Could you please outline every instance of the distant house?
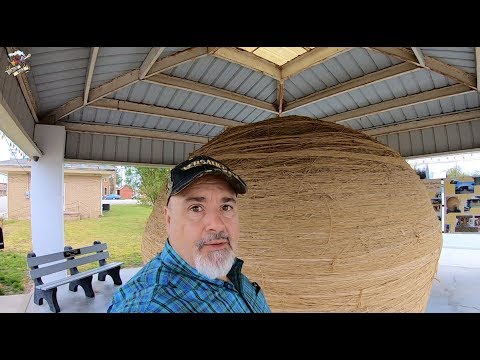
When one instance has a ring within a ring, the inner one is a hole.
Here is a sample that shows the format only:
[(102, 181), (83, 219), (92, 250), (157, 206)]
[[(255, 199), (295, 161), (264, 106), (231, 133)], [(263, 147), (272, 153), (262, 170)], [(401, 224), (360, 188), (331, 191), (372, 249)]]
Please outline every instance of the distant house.
[(132, 199), (134, 194), (134, 190), (128, 185), (124, 185), (119, 189), (117, 190), (117, 194), (121, 196), (122, 199)]
[(106, 177), (102, 179), (102, 194), (104, 195), (115, 194), (116, 192), (116, 175), (115, 172), (112, 176)]
[[(65, 219), (95, 218), (102, 215), (102, 206), (101, 199), (105, 184), (108, 184), (108, 187), (115, 183), (115, 167), (106, 165), (82, 164), (70, 164), (66, 163), (64, 167), (64, 211)], [(8, 219), (30, 219), (31, 214), (30, 203), (30, 187), (31, 171), (29, 159), (19, 159), (15, 160), (0, 161), (0, 172), (7, 175), (7, 215)], [(115, 188), (112, 189), (108, 188), (109, 192), (116, 192)]]

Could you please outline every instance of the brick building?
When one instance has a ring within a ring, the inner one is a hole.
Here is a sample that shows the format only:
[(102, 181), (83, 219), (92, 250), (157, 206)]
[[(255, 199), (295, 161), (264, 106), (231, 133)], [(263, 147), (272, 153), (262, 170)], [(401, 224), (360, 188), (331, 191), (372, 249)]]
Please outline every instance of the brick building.
[(122, 199), (132, 199), (134, 194), (134, 190), (128, 185), (124, 185), (119, 189), (117, 190), (117, 194), (121, 196)]
[[(95, 218), (102, 215), (102, 208), (101, 197), (104, 190), (104, 184), (106, 183), (115, 185), (115, 166), (84, 164), (65, 164), (64, 169), (64, 211), (65, 219)], [(7, 175), (7, 206), (8, 210), (7, 215), (8, 219), (30, 219), (30, 160), (26, 159), (0, 161), (0, 172)], [(117, 192), (113, 187), (112, 192)], [(113, 178), (112, 182), (109, 178)]]
[(115, 171), (111, 176), (102, 178), (102, 194), (105, 195), (113, 194), (117, 193), (116, 186), (116, 176)]

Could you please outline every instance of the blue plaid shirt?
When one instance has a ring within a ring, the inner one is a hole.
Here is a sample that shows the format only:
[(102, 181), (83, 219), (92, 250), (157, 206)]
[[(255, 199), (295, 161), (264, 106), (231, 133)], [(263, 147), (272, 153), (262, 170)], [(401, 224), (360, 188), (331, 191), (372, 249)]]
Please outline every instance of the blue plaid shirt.
[(131, 279), (115, 293), (107, 312), (139, 312), (143, 313), (152, 312), (182, 313), (189, 312), (222, 313), (262, 313), (271, 312), (263, 293), (258, 284), (250, 282), (246, 276), (241, 273), (243, 261), (237, 258), (227, 276), (232, 282), (216, 279), (211, 279), (201, 274), (178, 255), (167, 239), (163, 251), (150, 261)]

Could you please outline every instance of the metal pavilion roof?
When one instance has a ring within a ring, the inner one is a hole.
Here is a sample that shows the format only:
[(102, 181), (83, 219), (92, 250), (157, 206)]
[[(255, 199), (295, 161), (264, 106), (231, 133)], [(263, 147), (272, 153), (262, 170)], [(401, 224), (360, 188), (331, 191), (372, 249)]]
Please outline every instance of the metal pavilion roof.
[[(20, 49), (29, 55), (30, 72), (16, 77), (0, 74), (0, 91), (12, 123), (21, 124), (23, 136), (30, 139), (15, 142), (30, 156), (34, 153), (33, 132), (36, 123), (64, 125), (67, 132), (65, 155), (66, 161), (86, 161), (116, 163), (174, 165), (229, 126), (239, 126), (279, 116), (296, 114), (339, 123), (371, 135), (408, 157), (465, 151), (480, 148), (480, 101), (476, 76), (479, 61), (477, 48), (352, 48), (338, 47), (252, 48), (111, 47), (89, 48), (64, 48), (29, 47)], [(14, 48), (6, 48), (0, 57), (1, 65), (7, 65), (7, 54)], [(18, 132), (0, 126), (14, 142)]]

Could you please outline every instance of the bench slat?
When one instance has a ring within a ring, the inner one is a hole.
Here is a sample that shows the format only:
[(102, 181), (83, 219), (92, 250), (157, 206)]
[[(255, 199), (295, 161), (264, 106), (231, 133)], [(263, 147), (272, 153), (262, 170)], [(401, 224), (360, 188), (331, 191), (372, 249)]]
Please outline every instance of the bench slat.
[(67, 250), (46, 255), (31, 257), (27, 258), (27, 264), (31, 269), (31, 267), (51, 262), (61, 260), (66, 258), (64, 252), (67, 251), (73, 251), (78, 250), (80, 251), (78, 255), (83, 254), (81, 255), (99, 251), (106, 250), (108, 244), (104, 243), (100, 243), (102, 244), (97, 244), (89, 246), (76, 249)]
[(123, 264), (123, 262), (114, 262), (101, 266), (97, 268), (88, 270), (77, 274), (65, 277), (66, 278), (56, 280), (45, 284), (35, 286), (41, 290), (47, 290), (69, 283), (73, 281), (77, 280), (93, 275), (102, 271), (108, 270)]
[(46, 275), (54, 273), (74, 267), (101, 260), (109, 257), (109, 253), (105, 251), (73, 260), (66, 260), (56, 264), (39, 268), (30, 271), (30, 275), (32, 279), (38, 278)]

